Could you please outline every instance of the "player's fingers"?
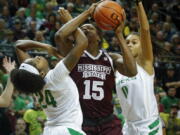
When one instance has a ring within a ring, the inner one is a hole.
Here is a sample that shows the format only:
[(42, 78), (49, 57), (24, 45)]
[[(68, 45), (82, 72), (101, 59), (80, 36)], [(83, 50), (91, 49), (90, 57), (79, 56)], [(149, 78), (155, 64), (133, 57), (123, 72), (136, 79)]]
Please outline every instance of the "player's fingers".
[(64, 11), (65, 13), (69, 13), (69, 11), (65, 9)]
[(15, 64), (15, 59), (12, 63), (13, 66), (15, 66), (16, 62)]
[(66, 9), (62, 8), (61, 11), (63, 15), (66, 13)]
[(3, 63), (7, 63), (7, 57), (6, 55), (3, 59)]
[(11, 63), (11, 57), (9, 57), (8, 62)]
[(97, 5), (105, 0), (101, 0), (96, 3), (94, 4), (98, 4)]
[(62, 7), (60, 7), (58, 11), (62, 17), (63, 13), (64, 8)]
[(126, 14), (124, 8), (122, 13), (123, 15), (123, 23), (126, 19)]

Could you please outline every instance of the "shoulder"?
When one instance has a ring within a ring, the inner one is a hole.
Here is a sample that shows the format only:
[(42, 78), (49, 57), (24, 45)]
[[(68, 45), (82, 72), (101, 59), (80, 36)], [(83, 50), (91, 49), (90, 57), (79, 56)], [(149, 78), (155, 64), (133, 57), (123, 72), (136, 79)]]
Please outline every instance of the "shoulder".
[(136, 63), (138, 72), (140, 72), (140, 73), (150, 77), (153, 77), (153, 79), (155, 74), (154, 73), (154, 68), (152, 73), (148, 72), (145, 68), (138, 63), (137, 65)]

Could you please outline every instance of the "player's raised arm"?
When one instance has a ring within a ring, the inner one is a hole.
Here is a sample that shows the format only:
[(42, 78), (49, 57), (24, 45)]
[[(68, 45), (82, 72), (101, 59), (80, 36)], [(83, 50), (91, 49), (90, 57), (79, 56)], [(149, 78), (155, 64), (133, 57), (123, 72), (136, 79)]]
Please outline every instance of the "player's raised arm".
[[(56, 32), (55, 39), (56, 45), (58, 49), (59, 52), (64, 56), (66, 56), (70, 51), (73, 47), (74, 42), (73, 39), (77, 38), (74, 36), (77, 36), (81, 35), (81, 31), (78, 27), (74, 32), (70, 32), (71, 34), (69, 35), (68, 33), (69, 36), (64, 35), (64, 32), (63, 34), (62, 29), (60, 29)], [(68, 11), (63, 8), (61, 8), (57, 11), (59, 12), (61, 22), (64, 24), (73, 19), (72, 18), (72, 17)], [(67, 32), (65, 29), (65, 33)], [(75, 29), (70, 29), (73, 30)]]
[(126, 43), (126, 42), (122, 33), (122, 29), (124, 28), (124, 24), (123, 21), (119, 27), (118, 25), (118, 27), (115, 31), (115, 33), (118, 39), (120, 48), (121, 48), (122, 54), (122, 56), (118, 56), (118, 54), (110, 54), (113, 59), (113, 61), (117, 70), (122, 74), (129, 77), (134, 76), (137, 74), (136, 62), (135, 59), (134, 59), (132, 54)]
[[(84, 33), (79, 29), (77, 28), (91, 15), (91, 11), (93, 7), (89, 7), (91, 8), (85, 11), (81, 14), (75, 18), (70, 20), (70, 21), (65, 24), (64, 25), (64, 26), (60, 28), (60, 29), (56, 34), (56, 43), (59, 42), (58, 44), (64, 45), (67, 43), (65, 43), (68, 37), (74, 32), (75, 44), (74, 48), (68, 53), (64, 60), (64, 63), (69, 70), (70, 71), (71, 71), (78, 61), (83, 52), (87, 47), (88, 43), (87, 39)], [(68, 18), (69, 14), (65, 9), (60, 9), (61, 14)]]
[[(62, 55), (62, 56), (66, 56), (70, 51), (73, 47), (73, 41), (74, 37), (72, 36), (75, 34), (72, 34), (68, 37), (61, 38), (60, 29), (56, 32), (55, 37), (56, 46), (58, 50)], [(58, 11), (60, 18), (61, 23), (64, 24), (71, 20), (72, 18), (71, 14), (66, 10), (63, 10), (65, 9), (60, 7)], [(76, 31), (78, 31), (77, 29)]]
[(154, 70), (153, 69), (153, 54), (151, 38), (150, 33), (149, 25), (147, 17), (142, 3), (140, 0), (135, 0), (137, 1), (136, 4), (137, 10), (140, 26), (140, 39), (142, 51), (141, 64), (141, 65), (149, 74), (153, 74)]
[(81, 34), (82, 33), (79, 27), (78, 29), (78, 26), (82, 24), (93, 12), (95, 8), (98, 4), (99, 3), (94, 3), (89, 9), (84, 11), (83, 13), (78, 16), (72, 22), (72, 17), (68, 11), (63, 8), (61, 8), (58, 10), (60, 17), (60, 19), (62, 23), (66, 23), (65, 26), (64, 26), (56, 32), (55, 39), (56, 45), (60, 53), (64, 56), (66, 56), (73, 47), (74, 42), (71, 40), (69, 40), (70, 36), (73, 36), (75, 40), (75, 35), (77, 36)]
[(56, 48), (55, 48), (50, 45), (42, 43), (36, 41), (28, 40), (18, 40), (16, 43), (16, 52), (19, 62), (22, 63), (25, 59), (30, 58), (29, 54), (26, 52), (27, 50), (40, 48), (45, 50), (47, 51), (49, 55), (51, 55), (55, 56), (59, 58), (63, 58), (62, 57), (59, 53)]
[[(0, 97), (0, 107), (7, 107), (9, 106), (11, 102), (11, 98), (13, 93), (14, 88), (13, 85), (10, 80), (10, 77), (9, 77), (5, 88), (1, 96)], [(9, 60), (6, 56), (3, 60), (3, 66), (7, 72), (8, 73), (10, 73), (15, 67), (15, 61), (12, 62), (10, 57)]]
[[(71, 36), (79, 36), (82, 33), (80, 29), (78, 28), (84, 21), (88, 19), (89, 15), (90, 16), (94, 9), (96, 5), (97, 4), (93, 4), (88, 10), (86, 10), (82, 13), (76, 17), (72, 20), (72, 18), (69, 12), (63, 8), (60, 8), (58, 12), (59, 12), (60, 16), (60, 18), (62, 22), (63, 23), (68, 22), (65, 25), (56, 32), (55, 39), (56, 44), (59, 51), (60, 52), (64, 55), (62, 56), (66, 56), (68, 53), (73, 47), (73, 42), (68, 39), (70, 35)], [(77, 37), (73, 37), (75, 38)]]

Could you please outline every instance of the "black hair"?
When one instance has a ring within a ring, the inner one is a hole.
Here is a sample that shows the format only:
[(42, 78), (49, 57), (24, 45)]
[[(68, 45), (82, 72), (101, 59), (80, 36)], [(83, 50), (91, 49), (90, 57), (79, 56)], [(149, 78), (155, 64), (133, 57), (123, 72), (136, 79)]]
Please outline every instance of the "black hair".
[(37, 75), (22, 69), (16, 69), (12, 70), (10, 74), (11, 80), (16, 90), (17, 90), (23, 93), (29, 94), (33, 93), (38, 92), (43, 89), (43, 88), (45, 84), (45, 82), (43, 78), (39, 75)]

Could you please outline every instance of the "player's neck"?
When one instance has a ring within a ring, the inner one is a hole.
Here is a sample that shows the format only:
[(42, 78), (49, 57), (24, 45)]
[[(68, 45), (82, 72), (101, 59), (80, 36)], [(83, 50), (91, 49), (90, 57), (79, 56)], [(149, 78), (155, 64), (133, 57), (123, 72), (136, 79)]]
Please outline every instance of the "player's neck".
[(87, 50), (92, 56), (96, 57), (99, 53), (99, 48), (98, 43), (89, 43)]
[(91, 55), (95, 57), (99, 54), (99, 50), (87, 50)]

